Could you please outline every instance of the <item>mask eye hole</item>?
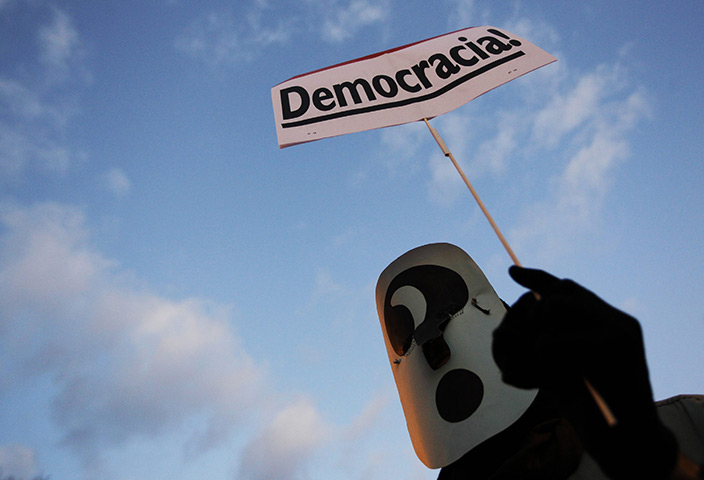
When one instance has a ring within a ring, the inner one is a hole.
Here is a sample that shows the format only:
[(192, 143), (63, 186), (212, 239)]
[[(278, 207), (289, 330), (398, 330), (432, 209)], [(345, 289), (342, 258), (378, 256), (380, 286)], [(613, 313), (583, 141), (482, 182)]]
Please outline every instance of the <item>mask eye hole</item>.
[(409, 309), (402, 305), (390, 306), (386, 309), (384, 317), (387, 332), (392, 348), (397, 355), (402, 356), (406, 354), (412, 343), (413, 333), (415, 329), (415, 325), (413, 317)]
[[(434, 324), (431, 328), (444, 328), (447, 321), (453, 315), (464, 308), (470, 298), (467, 286), (462, 277), (456, 272), (450, 269), (436, 265), (420, 265), (408, 269), (398, 274), (390, 283), (386, 293), (384, 305), (384, 321), (387, 333), (391, 346), (396, 354), (400, 356), (406, 355), (411, 347), (416, 327), (426, 322)], [(395, 293), (405, 287), (411, 287), (399, 301), (391, 301)], [(414, 319), (413, 312), (419, 317)]]

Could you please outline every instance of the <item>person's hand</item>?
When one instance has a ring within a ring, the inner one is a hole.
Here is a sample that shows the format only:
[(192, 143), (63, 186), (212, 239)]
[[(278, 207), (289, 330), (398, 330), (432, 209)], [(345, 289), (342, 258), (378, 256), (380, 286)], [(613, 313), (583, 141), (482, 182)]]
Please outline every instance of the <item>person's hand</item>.
[[(516, 282), (532, 291), (523, 295), (507, 312), (502, 322), (495, 331), (492, 346), (495, 361), (501, 370), (505, 382), (520, 388), (539, 388), (551, 391), (559, 401), (568, 419), (573, 423), (586, 447), (608, 476), (621, 479), (645, 478), (665, 480), (674, 467), (678, 449), (673, 435), (660, 423), (653, 401), (640, 325), (634, 318), (613, 307), (573, 281), (559, 279), (543, 271), (512, 266), (508, 272)], [(585, 385), (586, 378), (604, 399), (616, 418), (617, 424), (612, 427), (608, 426)]]

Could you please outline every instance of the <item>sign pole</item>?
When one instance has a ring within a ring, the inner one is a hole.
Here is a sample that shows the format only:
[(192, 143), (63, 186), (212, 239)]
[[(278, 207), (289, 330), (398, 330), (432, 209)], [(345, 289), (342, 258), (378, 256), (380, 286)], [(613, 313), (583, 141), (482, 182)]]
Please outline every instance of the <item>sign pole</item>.
[(522, 266), (517, 257), (513, 251), (485, 206), (470, 182), (446, 145), (436, 129), (432, 127), (425, 117), (424, 121), (445, 156), (449, 158), (453, 164), (471, 193), (480, 208), (515, 265)]
[[(423, 118), (425, 123), (445, 156), (449, 158), (458, 172), (499, 239), (516, 266), (522, 266), (518, 259), (480, 198), (477, 193), (441, 137), (436, 129), (431, 126), (427, 118)], [(617, 421), (604, 399), (586, 378), (584, 378), (585, 385), (592, 396), (608, 425), (612, 427), (616, 425)], [(540, 295), (534, 291), (535, 299), (540, 300)]]

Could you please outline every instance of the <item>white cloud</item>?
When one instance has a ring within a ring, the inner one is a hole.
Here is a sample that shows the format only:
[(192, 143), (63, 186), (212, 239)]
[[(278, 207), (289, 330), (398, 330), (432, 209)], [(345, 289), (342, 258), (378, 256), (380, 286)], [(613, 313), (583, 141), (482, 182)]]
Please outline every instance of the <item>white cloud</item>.
[(63, 124), (64, 117), (59, 110), (54, 107), (47, 105), (40, 97), (37, 92), (32, 90), (19, 82), (8, 78), (0, 78), (0, 99), (2, 99), (2, 109), (4, 114), (22, 121), (29, 121), (42, 118)]
[(33, 448), (17, 444), (11, 444), (7, 445), (0, 445), (0, 472), (2, 478), (13, 477), (20, 479), (24, 478), (28, 479), (33, 477), (39, 473), (37, 462), (36, 453)]
[(0, 77), (0, 179), (13, 179), (25, 172), (28, 168), (36, 168), (52, 174), (64, 174), (73, 163), (84, 159), (86, 155), (69, 146), (66, 140), (67, 125), (76, 112), (69, 95), (64, 88), (69, 80), (78, 78), (84, 80), (89, 78), (81, 63), (82, 49), (78, 35), (71, 18), (61, 10), (52, 8), (50, 23), (38, 26), (39, 56), (34, 63), (30, 62), (22, 67), (36, 72), (35, 76), (20, 81), (10, 77)]
[[(457, 162), (469, 178), (477, 178), (477, 172), (473, 170), (469, 162), (476, 162), (477, 157), (471, 151), (471, 147), (475, 144), (476, 140), (471, 118), (452, 112), (436, 120), (434, 126)], [(449, 158), (445, 157), (434, 140), (431, 143), (432, 152), (429, 159), (429, 165), (431, 176), (428, 185), (431, 200), (435, 203), (446, 207), (451, 205), (467, 192), (466, 187), (457, 170)], [(430, 132), (426, 132), (428, 138), (432, 138)]]
[[(374, 397), (360, 415), (345, 426), (328, 425), (310, 399), (283, 399), (271, 389), (265, 371), (250, 357), (234, 331), (229, 308), (198, 299), (170, 299), (154, 293), (143, 285), (135, 285), (132, 274), (91, 246), (91, 233), (81, 209), (59, 204), (40, 204), (29, 207), (0, 203), (0, 337), (4, 365), (0, 372), (0, 399), (22, 386), (35, 385), (48, 379), (53, 384), (48, 402), (50, 417), (64, 447), (69, 448), (82, 463), (86, 478), (108, 478), (110, 461), (137, 445), (158, 449), (162, 445), (181, 445), (185, 460), (192, 461), (205, 452), (222, 452), (219, 448), (249, 432), (264, 418), (270, 420), (260, 425), (242, 451), (232, 450), (232, 466), (239, 457), (240, 478), (253, 480), (262, 478), (293, 479), (329, 460), (321, 452), (348, 459), (360, 472), (370, 453), (364, 438), (371, 438), (390, 396)], [(328, 272), (320, 270), (315, 286), (320, 302), (331, 296), (336, 306), (347, 294)]]
[(499, 174), (505, 172), (507, 168), (507, 164), (511, 159), (511, 154), (518, 148), (517, 135), (517, 126), (512, 125), (508, 121), (502, 122), (501, 127), (492, 138), (490, 138), (480, 144), (477, 152), (476, 159), (471, 166), (473, 172), (478, 175), (488, 172), (495, 174)]
[[(264, 369), (249, 356), (233, 329), (230, 309), (201, 299), (169, 299), (134, 284), (133, 276), (91, 246), (91, 235), (81, 209), (57, 204), (42, 204), (26, 207), (0, 203), (0, 343), (4, 364), (0, 374), (0, 395), (49, 378), (52, 383), (49, 414), (64, 446), (72, 450), (85, 469), (86, 476), (107, 478), (106, 461), (138, 444), (156, 448), (164, 442), (180, 444), (186, 460), (217, 449), (240, 434), (258, 428), (240, 452), (232, 452), (239, 460), (240, 478), (252, 480), (275, 478), (282, 480), (299, 478), (320, 459), (322, 450), (349, 459), (361, 471), (369, 453), (364, 440), (374, 436), (378, 420), (389, 403), (389, 395), (373, 397), (366, 408), (346, 426), (334, 426), (325, 421), (310, 398), (283, 399), (270, 388)], [(320, 270), (316, 284), (318, 297), (345, 295), (327, 271)], [(257, 426), (263, 417), (269, 420)]]
[(111, 168), (105, 175), (105, 179), (107, 187), (110, 191), (116, 195), (124, 195), (130, 192), (131, 186), (131, 182), (125, 173), (120, 168)]
[(74, 27), (72, 18), (64, 12), (56, 8), (52, 10), (54, 14), (51, 24), (40, 27), (38, 36), (40, 41), (41, 59), (52, 73), (60, 75), (67, 75), (71, 69), (71, 65), (80, 54), (81, 46), (78, 32)]
[(395, 393), (390, 391), (386, 391), (383, 393), (378, 393), (374, 395), (359, 416), (345, 428), (342, 437), (346, 442), (352, 442), (361, 440), (372, 431), (382, 415), (387, 409), (392, 400), (395, 399)]
[(537, 114), (534, 125), (533, 134), (535, 139), (549, 147), (553, 147), (567, 134), (591, 120), (599, 114), (598, 110), (609, 95), (614, 91), (620, 90), (624, 81), (620, 68), (609, 68), (602, 66), (596, 71), (586, 75), (581, 78), (574, 89), (562, 94), (555, 95), (553, 100)]
[(62, 433), (64, 444), (70, 446), (88, 465), (94, 462), (104, 450), (138, 438), (153, 439), (181, 428), (192, 418), (205, 419), (203, 428), (192, 431), (183, 444), (197, 452), (207, 450), (223, 441), (254, 407), (263, 387), (263, 373), (242, 347), (230, 324), (229, 309), (196, 299), (171, 300), (133, 286), (122, 280), (117, 264), (90, 248), (89, 235), (80, 210), (60, 205), (45, 204), (27, 208), (4, 205), (0, 211), (0, 315), (3, 319), (0, 343), (10, 374), (0, 380), (6, 392), (16, 385), (48, 374), (57, 389), (52, 402), (52, 417)]
[(70, 301), (96, 284), (100, 278), (113, 263), (87, 248), (87, 232), (83, 225), (82, 215), (77, 209), (51, 204), (46, 204), (27, 209), (4, 205), (0, 209), (0, 221), (4, 228), (0, 246), (0, 257), (3, 309), (23, 306), (46, 309), (43, 313), (49, 313), (63, 307), (65, 301)]
[[(430, 198), (433, 203), (447, 207), (453, 204), (463, 193), (465, 188), (461, 178), (449, 159), (444, 156), (440, 153), (435, 153), (429, 159), (430, 178), (429, 185), (429, 194)], [(456, 159), (459, 158), (452, 153)]]
[(307, 463), (331, 432), (310, 400), (302, 399), (286, 407), (277, 414), (244, 449), (241, 459), (240, 469), (238, 477), (249, 480), (291, 480), (299, 478), (305, 470)]
[(550, 150), (560, 143), (565, 144), (568, 153), (567, 162), (545, 183), (551, 187), (546, 198), (528, 207), (521, 221), (511, 234), (518, 244), (533, 251), (532, 257), (538, 255), (554, 257), (570, 251), (578, 240), (598, 225), (615, 169), (630, 156), (629, 133), (636, 123), (649, 115), (649, 104), (645, 93), (639, 87), (633, 88), (627, 82), (619, 65), (610, 67), (601, 65), (595, 72), (587, 74), (577, 81), (574, 88), (556, 96), (556, 100), (535, 115), (533, 138)]
[(237, 30), (234, 20), (230, 14), (222, 14), (210, 13), (195, 20), (191, 25), (185, 35), (177, 40), (177, 48), (196, 58), (203, 59), (207, 63), (217, 65), (224, 63), (232, 63), (247, 56), (248, 50), (243, 46), (244, 41)]
[(498, 176), (506, 171), (511, 155), (518, 147), (517, 139), (525, 122), (521, 112), (502, 111), (494, 114), (488, 119), (472, 118), (459, 114), (451, 113), (442, 117), (438, 122), (442, 131), (442, 135), (456, 160), (461, 163), (462, 169), (474, 179), (488, 174)]
[[(643, 88), (633, 82), (627, 69), (618, 60), (612, 64), (603, 64), (578, 77), (564, 68), (555, 70), (547, 80), (551, 92), (541, 94), (547, 103), (535, 101), (535, 85), (524, 81), (519, 88), (512, 87), (500, 93), (508, 100), (503, 108), (492, 108), (491, 104), (479, 102), (468, 109), (459, 109), (434, 120), (434, 124), (465, 173), (476, 188), (478, 179), (489, 174), (496, 185), (487, 188), (505, 188), (511, 183), (509, 194), (523, 210), (508, 237), (514, 248), (530, 249), (530, 258), (538, 256), (537, 250), (552, 257), (571, 251), (583, 236), (598, 227), (615, 171), (630, 155), (630, 135), (634, 127), (650, 114), (649, 99)], [(429, 133), (425, 132), (426, 140), (422, 147), (411, 142), (403, 165), (413, 165), (413, 156), (426, 155), (429, 174), (428, 188), (430, 200), (441, 206), (449, 207), (468, 194), (460, 177), (450, 161), (439, 152)], [(404, 139), (400, 134), (385, 133), (381, 140), (388, 151), (398, 150)]]
[(448, 16), (450, 28), (455, 29), (460, 29), (474, 26), (485, 25), (490, 17), (490, 13), (488, 9), (478, 10), (475, 0), (450, 0), (450, 3), (455, 5), (452, 14)]
[(267, 14), (268, 6), (264, 1), (256, 1), (243, 13), (229, 10), (207, 13), (197, 18), (176, 41), (176, 48), (195, 58), (213, 66), (228, 66), (235, 65), (239, 62), (253, 59), (261, 49), (272, 44), (279, 44), (287, 41), (292, 32), (292, 25), (290, 21), (279, 21), (275, 26), (267, 23), (274, 16)]
[(383, 147), (390, 153), (382, 155), (381, 161), (387, 168), (390, 174), (394, 176), (418, 169), (418, 165), (415, 158), (424, 142), (429, 134), (425, 125), (420, 122), (413, 122), (413, 123), (401, 125), (380, 130)]
[(319, 269), (316, 273), (315, 288), (312, 297), (316, 299), (344, 291), (342, 285), (335, 281), (330, 272), (326, 270)]
[(512, 33), (529, 41), (551, 53), (558, 58), (563, 57), (554, 51), (559, 43), (560, 36), (557, 30), (550, 24), (544, 21), (529, 18), (524, 16), (520, 16), (518, 12), (514, 12), (514, 18), (508, 21), (502, 26)]
[(387, 0), (373, 2), (366, 0), (352, 0), (346, 5), (342, 5), (338, 2), (328, 0), (324, 2), (324, 5), (320, 5), (324, 13), (324, 18), (322, 22), (321, 35), (324, 40), (334, 43), (338, 43), (353, 37), (358, 31), (367, 26), (381, 22), (385, 20), (390, 9)]
[(273, 8), (266, 0), (251, 0), (225, 10), (213, 11), (196, 18), (176, 40), (175, 44), (176, 48), (192, 57), (212, 66), (235, 66), (239, 63), (253, 60), (266, 47), (289, 42), (294, 34), (301, 32), (320, 36), (325, 42), (336, 43), (351, 39), (366, 27), (379, 24), (387, 20), (390, 9), (388, 0), (373, 2), (369, 0), (308, 0), (302, 4), (290, 7), (283, 19), (279, 16), (274, 22)]
[(0, 78), (0, 173), (7, 177), (15, 177), (32, 165), (48, 172), (65, 173), (72, 161), (83, 159), (82, 153), (72, 151), (63, 143), (63, 134), (66, 125), (73, 112), (69, 109), (52, 104), (37, 91), (12, 79)]

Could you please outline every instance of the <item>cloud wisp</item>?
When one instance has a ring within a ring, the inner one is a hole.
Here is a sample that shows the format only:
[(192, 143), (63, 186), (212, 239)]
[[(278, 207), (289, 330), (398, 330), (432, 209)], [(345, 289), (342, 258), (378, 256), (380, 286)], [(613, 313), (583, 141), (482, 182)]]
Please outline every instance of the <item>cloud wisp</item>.
[[(472, 182), (488, 177), (520, 193), (522, 211), (509, 231), (509, 240), (517, 250), (529, 251), (531, 258), (546, 255), (555, 257), (571, 252), (580, 236), (598, 226), (615, 170), (630, 156), (630, 136), (637, 124), (651, 114), (647, 92), (629, 78), (627, 69), (619, 63), (598, 65), (593, 71), (576, 76), (560, 68), (554, 69), (553, 77), (546, 79), (552, 87), (550, 93), (543, 93), (544, 103), (535, 100), (536, 89), (528, 81), (512, 88), (506, 95), (509, 99), (508, 106), (492, 110), (479, 100), (471, 115), (458, 110), (436, 119), (435, 124), (459, 163)], [(429, 198), (435, 204), (449, 209), (463, 195), (468, 193), (451, 163), (441, 155), (427, 133), (413, 129), (415, 135), (426, 134), (425, 149), (415, 145), (411, 154), (426, 155), (429, 175), (428, 186)], [(411, 131), (399, 129), (399, 133), (385, 132), (381, 139), (386, 149), (395, 150)]]
[(20, 478), (33, 478), (40, 473), (37, 464), (36, 452), (33, 448), (18, 444), (11, 444), (9, 445), (0, 445), (0, 476), (3, 478), (11, 477)]
[(176, 48), (194, 59), (216, 68), (229, 67), (237, 67), (241, 63), (251, 62), (267, 48), (289, 42), (297, 35), (304, 34), (308, 37), (318, 36), (327, 43), (339, 43), (351, 39), (365, 28), (383, 23), (387, 20), (390, 9), (388, 0), (373, 3), (368, 0), (333, 1), (309, 0), (291, 8), (285, 20), (280, 20), (271, 25), (272, 12), (275, 6), (264, 0), (257, 0), (247, 3), (242, 3), (238, 7), (209, 12), (196, 18), (175, 41)]
[(244, 448), (240, 465), (238, 478), (249, 480), (266, 480), (275, 478), (281, 480), (290, 480), (298, 478), (305, 472), (306, 464), (330, 435), (330, 428), (323, 420), (312, 402), (308, 399), (301, 399), (284, 408), (275, 415)]
[(129, 178), (121, 168), (112, 168), (106, 172), (104, 176), (105, 183), (109, 191), (118, 196), (122, 196), (127, 194), (131, 191), (132, 183)]
[(84, 55), (84, 49), (78, 32), (71, 17), (63, 11), (57, 8), (52, 8), (53, 15), (51, 23), (41, 26), (38, 31), (38, 38), (40, 49), (40, 59), (49, 74), (49, 79), (58, 82), (65, 81), (75, 75), (85, 75), (86, 71), (82, 68), (81, 61)]
[(531, 139), (537, 145), (542, 146), (547, 157), (557, 144), (563, 145), (568, 153), (567, 157), (558, 161), (554, 175), (546, 179), (547, 196), (529, 206), (511, 233), (520, 249), (528, 249), (542, 257), (548, 255), (552, 257), (570, 253), (580, 238), (598, 226), (612, 185), (612, 179), (616, 170), (630, 155), (630, 134), (638, 122), (650, 116), (650, 107), (647, 94), (641, 87), (631, 85), (620, 65), (601, 65), (594, 71), (583, 76), (574, 83), (574, 87), (559, 92), (547, 106), (535, 114)]
[(213, 67), (224, 67), (235, 66), (239, 63), (253, 60), (261, 50), (268, 46), (286, 42), (293, 33), (293, 22), (282, 21), (270, 26), (267, 21), (271, 16), (267, 14), (269, 7), (265, 1), (256, 1), (238, 13), (232, 10), (212, 11), (197, 17), (175, 41), (176, 48), (193, 58)]
[(22, 66), (19, 71), (26, 70), (33, 72), (31, 76), (19, 77), (0, 73), (0, 178), (17, 179), (29, 168), (51, 174), (64, 174), (72, 164), (85, 158), (85, 154), (68, 146), (66, 139), (67, 125), (77, 112), (71, 95), (67, 93), (65, 87), (75, 81), (86, 82), (91, 79), (82, 63), (84, 49), (78, 32), (70, 16), (58, 8), (51, 8), (49, 21), (37, 27), (36, 40), (38, 47), (38, 57), (35, 62)]
[(386, 21), (390, 8), (386, 0), (373, 2), (366, 0), (353, 0), (346, 4), (335, 1), (318, 2), (323, 16), (320, 32), (323, 40), (332, 43), (338, 43), (347, 40), (355, 35), (363, 28)]

